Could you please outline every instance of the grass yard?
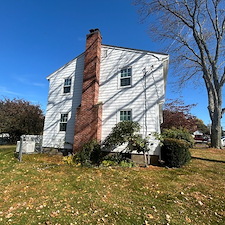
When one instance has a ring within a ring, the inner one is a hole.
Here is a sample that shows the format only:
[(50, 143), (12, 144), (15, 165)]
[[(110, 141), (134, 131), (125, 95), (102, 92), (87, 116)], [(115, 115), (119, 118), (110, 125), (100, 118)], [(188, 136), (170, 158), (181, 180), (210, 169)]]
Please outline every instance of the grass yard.
[(130, 224), (134, 225), (153, 224), (196, 224), (200, 225), (207, 224), (225, 224), (225, 150), (205, 149), (191, 149), (193, 158), (188, 165), (178, 169), (170, 169), (158, 167), (140, 168), (82, 168), (71, 165), (63, 164), (61, 156), (33, 155), (24, 155), (21, 164), (14, 156), (15, 147), (0, 147), (0, 224), (14, 224), (18, 225), (37, 224), (47, 225), (54, 224), (68, 225), (77, 224), (106, 224), (125, 225)]

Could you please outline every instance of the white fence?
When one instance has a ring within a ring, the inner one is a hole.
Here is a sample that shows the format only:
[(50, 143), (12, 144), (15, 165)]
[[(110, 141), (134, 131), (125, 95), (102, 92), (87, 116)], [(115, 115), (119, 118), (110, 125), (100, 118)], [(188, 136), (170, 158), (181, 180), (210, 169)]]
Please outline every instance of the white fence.
[(16, 151), (18, 154), (21, 150), (22, 153), (28, 153), (41, 152), (42, 150), (42, 142), (43, 136), (41, 135), (22, 135), (19, 142), (18, 140), (17, 143)]

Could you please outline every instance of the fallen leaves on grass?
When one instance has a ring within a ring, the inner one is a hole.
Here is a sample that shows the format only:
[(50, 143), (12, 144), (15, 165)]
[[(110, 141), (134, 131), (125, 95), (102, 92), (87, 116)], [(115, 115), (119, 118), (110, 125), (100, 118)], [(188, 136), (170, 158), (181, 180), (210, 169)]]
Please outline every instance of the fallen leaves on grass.
[[(132, 224), (163, 224), (167, 223), (182, 224), (203, 224), (206, 219), (210, 223), (221, 224), (225, 216), (223, 209), (225, 201), (222, 180), (224, 180), (225, 170), (220, 163), (209, 162), (216, 167), (200, 164), (195, 159), (185, 167), (178, 169), (168, 169), (155, 167), (127, 169), (78, 168), (59, 163), (53, 156), (53, 162), (50, 157), (36, 155), (34, 159), (25, 156), (23, 163), (17, 163), (9, 156), (2, 158), (4, 170), (0, 175), (1, 189), (2, 191), (0, 201), (4, 202), (3, 207), (0, 213), (0, 223), (5, 224), (12, 223), (20, 225), (24, 221), (32, 219), (32, 224), (82, 224), (85, 222), (89, 224), (124, 224), (128, 221)], [(211, 176), (217, 173), (219, 176)]]

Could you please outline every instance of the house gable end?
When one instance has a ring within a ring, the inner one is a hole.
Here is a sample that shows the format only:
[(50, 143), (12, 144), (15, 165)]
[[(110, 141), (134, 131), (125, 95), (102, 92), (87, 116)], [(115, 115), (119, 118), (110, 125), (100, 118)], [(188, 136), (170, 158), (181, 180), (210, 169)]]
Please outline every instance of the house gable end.
[(58, 75), (59, 73), (65, 69), (75, 61), (82, 57), (83, 57), (84, 53), (81, 54), (71, 60), (67, 63), (62, 66), (52, 73), (45, 78), (48, 80), (49, 80), (54, 76)]

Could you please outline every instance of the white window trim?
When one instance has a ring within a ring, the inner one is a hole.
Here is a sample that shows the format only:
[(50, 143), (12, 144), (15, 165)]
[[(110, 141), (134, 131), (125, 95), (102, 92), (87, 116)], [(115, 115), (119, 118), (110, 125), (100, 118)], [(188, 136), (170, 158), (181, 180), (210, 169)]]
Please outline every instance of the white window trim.
[[(67, 78), (63, 78), (63, 87), (62, 91), (63, 95), (66, 95), (71, 94), (72, 86), (72, 77), (65, 77)], [(69, 79), (71, 80), (71, 84), (69, 85), (65, 85), (65, 80), (66, 80)], [(64, 91), (65, 86), (66, 87), (70, 87), (70, 91), (66, 93)]]
[[(68, 126), (68, 122), (70, 118), (70, 116), (69, 112), (61, 112), (59, 115), (59, 132), (62, 133), (66, 133), (67, 131)], [(61, 115), (63, 114), (67, 114), (67, 120), (66, 125), (67, 123), (66, 128), (66, 130), (65, 131), (61, 131), (60, 129), (60, 125), (61, 123), (65, 123), (66, 122), (61, 122)]]
[(131, 120), (129, 121), (133, 121), (133, 110), (130, 108), (125, 108), (123, 109), (118, 109), (117, 118), (117, 123), (120, 122), (121, 122), (120, 117), (120, 112), (123, 111), (131, 111)]
[(108, 50), (107, 49), (103, 49), (102, 54), (102, 58), (106, 58), (108, 55)]
[[(133, 71), (132, 66), (126, 66), (118, 68), (118, 72), (119, 70), (118, 75), (118, 88), (121, 89), (128, 88), (132, 87), (132, 81), (133, 79), (132, 80), (133, 75)], [(124, 69), (131, 69), (130, 83), (131, 83), (130, 85), (125, 86), (121, 86), (121, 70), (123, 70)]]

